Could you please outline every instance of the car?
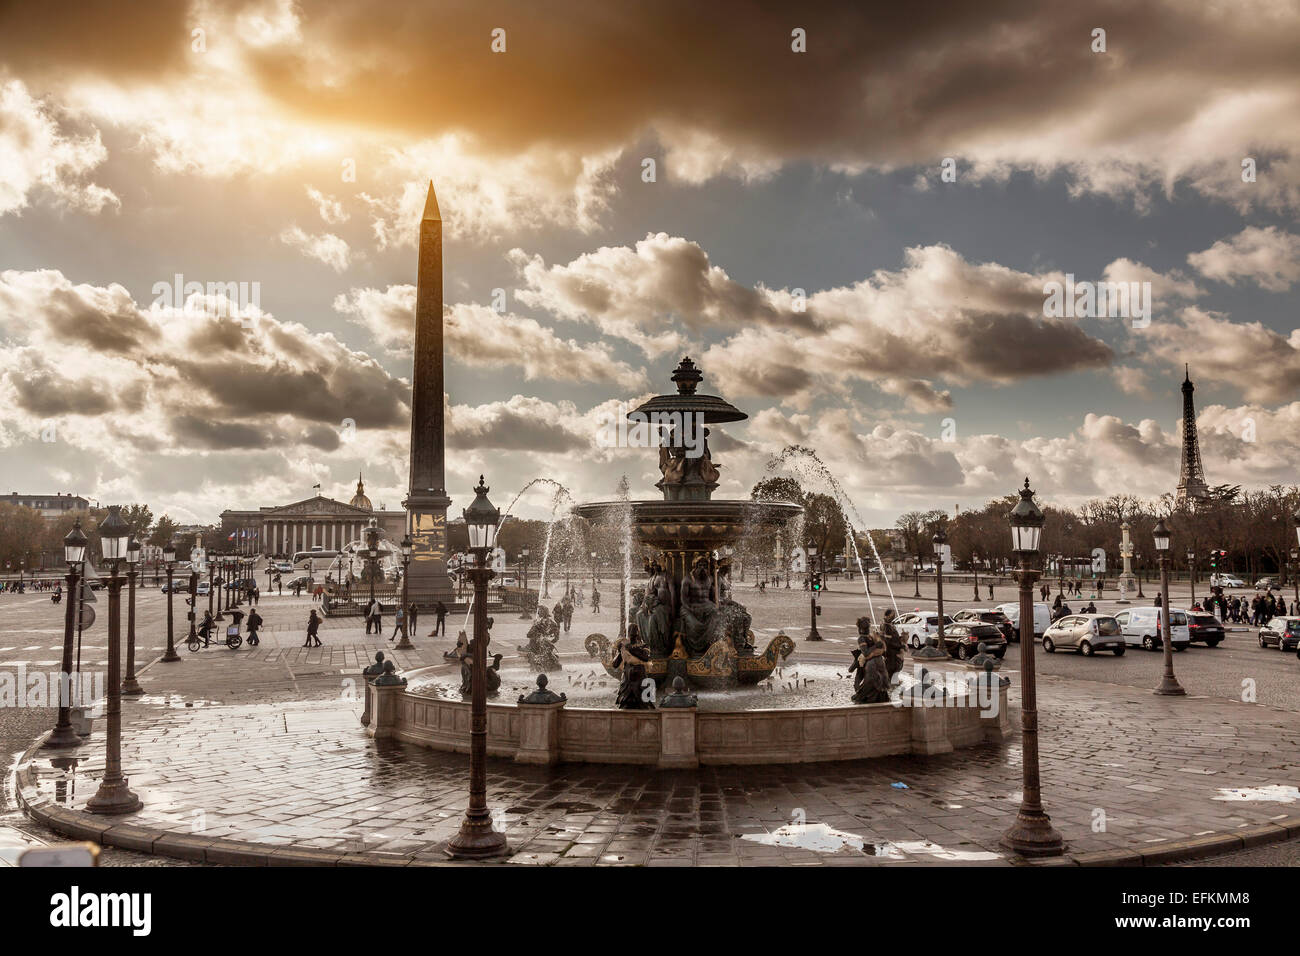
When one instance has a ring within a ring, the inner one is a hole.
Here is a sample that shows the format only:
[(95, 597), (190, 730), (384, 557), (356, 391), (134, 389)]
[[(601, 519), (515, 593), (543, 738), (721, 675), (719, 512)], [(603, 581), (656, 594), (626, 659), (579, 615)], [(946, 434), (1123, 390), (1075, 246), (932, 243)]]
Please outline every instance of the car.
[(1123, 656), (1126, 650), (1126, 642), (1116, 617), (1105, 614), (1070, 614), (1062, 617), (1048, 627), (1042, 638), (1042, 645), (1045, 651), (1052, 653), (1057, 649), (1075, 649), (1084, 656), (1093, 656), (1096, 651), (1111, 651), (1116, 656)]
[(229, 591), (238, 590), (245, 591), (258, 585), (254, 577), (246, 577), (233, 580), (224, 585), (225, 590)]
[(1300, 649), (1300, 618), (1290, 617), (1274, 617), (1261, 628), (1258, 633), (1258, 641), (1261, 648), (1275, 646), (1284, 651), (1295, 649)]
[(1188, 617), (1189, 638), (1193, 642), (1201, 642), (1210, 647), (1216, 647), (1224, 640), (1226, 633), (1224, 626), (1214, 614), (1192, 611)]
[(1000, 659), (1005, 655), (1007, 646), (1006, 638), (995, 624), (977, 621), (955, 622), (944, 626), (944, 644), (946, 652), (960, 660), (967, 660), (978, 652), (980, 643), (985, 645), (986, 650)]
[(292, 562), (286, 561), (277, 561), (272, 566), (275, 572), (282, 574), (292, 574), (296, 569)]
[(1230, 574), (1212, 574), (1210, 577), (1210, 583), (1212, 586), (1228, 588), (1243, 588), (1246, 586), (1243, 580)]
[(982, 623), (991, 624), (998, 628), (1007, 643), (1018, 639), (1018, 632), (1004, 612), (993, 608), (965, 608), (953, 615), (953, 623)]
[[(1033, 629), (1035, 638), (1041, 637), (1051, 623), (1051, 608), (1047, 603), (1035, 602), (1033, 606)], [(1009, 602), (995, 607), (994, 609), (1005, 614), (1018, 637), (1019, 631), (1019, 618), (1020, 610), (1018, 602)]]
[(282, 587), (287, 590), (296, 587), (308, 588), (310, 581), (309, 575), (299, 575), (291, 579), (282, 583)]
[(202, 595), (208, 595), (211, 590), (210, 582), (204, 580), (197, 583), (195, 594)]
[[(937, 635), (939, 617), (937, 612), (923, 612), (918, 610), (906, 613), (895, 619), (894, 626), (909, 648), (918, 649), (926, 644), (930, 636)], [(951, 618), (945, 615), (944, 620), (945, 627), (951, 623)]]
[[(1163, 609), (1159, 607), (1138, 607), (1121, 611), (1115, 615), (1127, 645), (1140, 646), (1149, 651), (1157, 651), (1163, 648)], [(1169, 607), (1169, 625), (1171, 646), (1176, 650), (1183, 650), (1191, 643), (1186, 610)]]
[(1262, 577), (1255, 581), (1254, 587), (1259, 590), (1270, 590), (1277, 587), (1277, 580), (1273, 577)]
[(517, 587), (517, 581), (515, 577), (511, 576), (504, 576), (497, 582), (499, 587)]

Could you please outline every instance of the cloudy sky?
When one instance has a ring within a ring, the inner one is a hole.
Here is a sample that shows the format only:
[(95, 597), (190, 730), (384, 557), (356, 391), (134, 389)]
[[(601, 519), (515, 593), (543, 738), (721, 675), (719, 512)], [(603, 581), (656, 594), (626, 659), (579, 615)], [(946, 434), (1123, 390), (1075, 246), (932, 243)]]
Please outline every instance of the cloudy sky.
[[(1177, 483), (1181, 369), (1191, 363), (1209, 482), (1294, 483), (1300, 450), (1300, 341), (1292, 297), (1300, 275), (1300, 3), (859, 3), (815, 13), (728, 2), (575, 3), (92, 1), (0, 6), (0, 483), (9, 491), (78, 493), (105, 502), (143, 501), (184, 521), (310, 496), (314, 484), (345, 499), (362, 468), (373, 500), (398, 508), (406, 482), (416, 225), (432, 179), (445, 221), (448, 489), (458, 513), (481, 471), (502, 506), (532, 477), (555, 477), (580, 499), (608, 497), (625, 473), (635, 493), (654, 495), (654, 452), (597, 446), (602, 415), (661, 390), (685, 353), (704, 370), (703, 391), (722, 394), (752, 416), (712, 439), (726, 496), (743, 496), (787, 443), (816, 448), (870, 525), (889, 525), (900, 511), (981, 504), (1031, 478), (1043, 501), (1064, 505), (1123, 491), (1155, 498)], [(1075, 280), (1151, 283), (1151, 321), (1045, 316), (1045, 284)], [(539, 490), (517, 512), (541, 517), (552, 503)]]

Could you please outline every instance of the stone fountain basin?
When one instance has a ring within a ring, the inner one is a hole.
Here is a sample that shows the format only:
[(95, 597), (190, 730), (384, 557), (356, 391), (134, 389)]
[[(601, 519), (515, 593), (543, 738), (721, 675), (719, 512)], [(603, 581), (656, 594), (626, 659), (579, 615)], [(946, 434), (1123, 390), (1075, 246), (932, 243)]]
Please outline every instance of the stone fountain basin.
[[(981, 703), (973, 694), (951, 695), (930, 706), (901, 701), (856, 706), (850, 702), (851, 684), (836, 665), (786, 662), (771, 691), (765, 685), (699, 693), (699, 708), (614, 709), (615, 682), (588, 658), (562, 661), (565, 670), (548, 675), (550, 690), (571, 696), (565, 703), (523, 705), (517, 698), (535, 689), (535, 675), (518, 665), (503, 666), (501, 692), (487, 707), (487, 748), (492, 756), (528, 763), (551, 764), (569, 762), (653, 765), (666, 768), (737, 764), (777, 764), (864, 759), (910, 753), (935, 754), (1004, 739), (1010, 729), (1006, 685), (1002, 685)], [(367, 733), (445, 751), (469, 752), (471, 704), (459, 697), (459, 665), (441, 664), (408, 672), (406, 687), (366, 687)]]
[(603, 520), (630, 505), (632, 525), (640, 541), (657, 548), (708, 551), (733, 543), (754, 529), (782, 525), (802, 512), (802, 506), (783, 501), (721, 500), (636, 500), (631, 502), (615, 500), (584, 503), (573, 508), (576, 514), (591, 521)]

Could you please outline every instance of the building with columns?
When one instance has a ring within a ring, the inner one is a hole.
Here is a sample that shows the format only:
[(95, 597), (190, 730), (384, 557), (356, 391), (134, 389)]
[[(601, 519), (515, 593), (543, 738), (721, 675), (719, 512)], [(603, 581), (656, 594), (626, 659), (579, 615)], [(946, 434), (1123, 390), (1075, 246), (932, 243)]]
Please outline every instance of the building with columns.
[(221, 531), (227, 551), (246, 554), (268, 554), (289, 559), (296, 552), (316, 548), (327, 551), (338, 550), (350, 543), (361, 539), (371, 518), (377, 519), (382, 538), (399, 543), (406, 533), (406, 513), (400, 510), (374, 509), (370, 500), (365, 494), (363, 481), (359, 477), (356, 494), (347, 503), (319, 495), (286, 505), (263, 507), (254, 511), (228, 510), (221, 514)]

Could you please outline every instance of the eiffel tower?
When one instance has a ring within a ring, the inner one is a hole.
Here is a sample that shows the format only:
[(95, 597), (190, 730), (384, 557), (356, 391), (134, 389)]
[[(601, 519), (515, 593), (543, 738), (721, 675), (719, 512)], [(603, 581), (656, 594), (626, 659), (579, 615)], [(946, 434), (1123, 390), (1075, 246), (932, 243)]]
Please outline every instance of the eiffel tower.
[(1189, 367), (1185, 365), (1185, 379), (1181, 387), (1183, 398), (1182, 444), (1180, 476), (1176, 491), (1176, 504), (1180, 506), (1189, 504), (1193, 505), (1205, 501), (1209, 496), (1200, 454), (1193, 397), (1194, 387), (1190, 380)]

